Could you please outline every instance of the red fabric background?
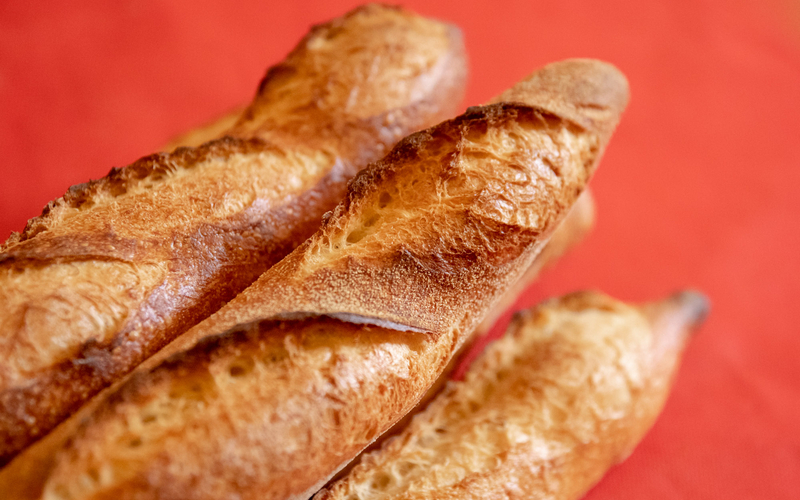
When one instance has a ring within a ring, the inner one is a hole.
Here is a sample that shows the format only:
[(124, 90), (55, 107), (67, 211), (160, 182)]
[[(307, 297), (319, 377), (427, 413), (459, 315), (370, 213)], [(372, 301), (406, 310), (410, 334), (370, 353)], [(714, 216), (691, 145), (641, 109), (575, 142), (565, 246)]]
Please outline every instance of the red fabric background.
[[(465, 0), (406, 3), (418, 12), (454, 22), (463, 28), (472, 64), (467, 104), (481, 103), (544, 63), (568, 57), (598, 57), (615, 63), (630, 77), (632, 102), (593, 183), (598, 205), (598, 224), (589, 239), (520, 300), (519, 308), (548, 296), (583, 288), (596, 288), (623, 299), (648, 300), (690, 285), (706, 292), (714, 302), (712, 316), (688, 350), (676, 387), (659, 422), (628, 461), (615, 469), (588, 496), (595, 498), (798, 498), (800, 489), (800, 305), (800, 199), (796, 193), (800, 174), (800, 0), (741, 1), (576, 1), (506, 2)], [(108, 2), (0, 2), (0, 238), (4, 238), (72, 184), (95, 178), (154, 150), (172, 136), (250, 99), (266, 67), (284, 56), (311, 24), (346, 12), (355, 2), (204, 2), (147, 0)]]

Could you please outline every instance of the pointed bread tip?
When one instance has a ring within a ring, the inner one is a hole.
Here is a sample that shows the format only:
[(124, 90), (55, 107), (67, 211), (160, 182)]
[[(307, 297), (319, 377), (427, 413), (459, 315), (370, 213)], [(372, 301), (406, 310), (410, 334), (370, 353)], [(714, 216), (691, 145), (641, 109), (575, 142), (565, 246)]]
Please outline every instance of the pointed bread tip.
[(564, 117), (585, 128), (596, 129), (602, 133), (609, 134), (614, 129), (629, 101), (629, 87), (627, 79), (622, 72), (610, 63), (591, 59), (569, 59), (542, 67), (514, 86), (493, 99), (491, 103), (504, 102), (519, 102), (539, 107)]
[(667, 338), (674, 337), (682, 342), (692, 336), (703, 323), (710, 312), (710, 301), (704, 294), (693, 290), (684, 290), (675, 293), (662, 300), (642, 305), (641, 310), (653, 326), (655, 331), (661, 332), (661, 337)]
[(710, 312), (711, 304), (707, 296), (695, 290), (684, 290), (674, 294), (667, 300), (672, 303), (682, 314), (689, 329), (694, 330), (698, 328), (705, 320)]

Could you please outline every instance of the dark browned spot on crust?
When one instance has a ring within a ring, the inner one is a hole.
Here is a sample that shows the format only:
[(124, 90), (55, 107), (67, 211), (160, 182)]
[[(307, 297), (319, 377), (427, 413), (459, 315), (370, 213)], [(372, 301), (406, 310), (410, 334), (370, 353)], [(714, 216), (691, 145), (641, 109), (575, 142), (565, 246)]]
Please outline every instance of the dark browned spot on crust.
[(248, 357), (242, 357), (238, 358), (230, 364), (228, 370), (231, 377), (236, 378), (242, 377), (247, 375), (253, 370), (255, 366), (255, 362), (252, 358)]

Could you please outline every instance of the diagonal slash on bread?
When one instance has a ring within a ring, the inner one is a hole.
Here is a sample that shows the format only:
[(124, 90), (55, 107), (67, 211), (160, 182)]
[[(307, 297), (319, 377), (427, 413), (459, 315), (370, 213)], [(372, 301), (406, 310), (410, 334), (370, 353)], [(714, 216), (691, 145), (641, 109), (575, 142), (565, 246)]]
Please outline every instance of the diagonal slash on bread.
[[(496, 307), (489, 312), (475, 332), (474, 337), (479, 338), (488, 332), (502, 313), (511, 307), (528, 286), (532, 284), (543, 270), (554, 265), (560, 257), (579, 244), (586, 236), (594, 225), (595, 215), (595, 204), (590, 189), (586, 189), (578, 199), (560, 224), (553, 233), (553, 235), (525, 273), (505, 294)], [(198, 145), (219, 134), (221, 130), (227, 130), (238, 120), (242, 113), (242, 109), (234, 109), (228, 113), (196, 129), (177, 137), (166, 146), (164, 150), (173, 150), (182, 146), (193, 146)]]
[(613, 465), (625, 459), (650, 428), (663, 407), (689, 334), (701, 324), (709, 308), (703, 295), (688, 291), (641, 307), (633, 307), (596, 292), (579, 292), (546, 302), (515, 317), (504, 338), (490, 345), (460, 382), (454, 382), (405, 428), (401, 434), (385, 443), (381, 450), (364, 456), (349, 475), (319, 493), (313, 500), (555, 499), (572, 500), (582, 497)]
[[(468, 109), (466, 114), (403, 140), (386, 158), (357, 175), (344, 199), (328, 217), (319, 231), (224, 308), (174, 342), (113, 391), (83, 421), (59, 453), (44, 486), (44, 499), (177, 497), (184, 498), (307, 498), (341, 467), (412, 408), (445, 367), (450, 358), (504, 292), (526, 270), (590, 178), (627, 101), (627, 81), (614, 67), (597, 61), (575, 60), (547, 66), (532, 77), (551, 72), (547, 85), (558, 81), (561, 102), (534, 88), (514, 96), (516, 101)], [(583, 116), (576, 104), (590, 105), (591, 112)]]
[(370, 162), (380, 158), (403, 136), (453, 115), (462, 96), (466, 69), (463, 44), (457, 28), (417, 16), (403, 9), (370, 5), (313, 29), (285, 60), (268, 71), (253, 101), (223, 138), (199, 146), (146, 157), (101, 179), (73, 187), (0, 247), (0, 398), (0, 464), (59, 423), (92, 396), (231, 299), (315, 231), (322, 215), (340, 200), (351, 177)]

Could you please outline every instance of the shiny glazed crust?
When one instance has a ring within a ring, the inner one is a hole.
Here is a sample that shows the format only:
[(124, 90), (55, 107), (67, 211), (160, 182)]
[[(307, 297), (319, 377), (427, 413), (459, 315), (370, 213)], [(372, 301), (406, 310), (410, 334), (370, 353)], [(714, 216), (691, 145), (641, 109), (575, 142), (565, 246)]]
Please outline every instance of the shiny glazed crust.
[(468, 372), (463, 382), (453, 382), (396, 437), (386, 442), (381, 450), (364, 456), (348, 476), (316, 495), (314, 500), (533, 499), (573, 500), (582, 497), (611, 467), (628, 456), (654, 422), (664, 405), (688, 335), (701, 324), (708, 310), (707, 300), (697, 293), (685, 292), (643, 307), (632, 307), (595, 292), (581, 292), (548, 301), (517, 316), (502, 339), (490, 345)]
[(106, 177), (73, 187), (0, 247), (0, 366), (0, 464), (76, 410), (85, 401), (231, 299), (316, 230), (322, 215), (340, 200), (351, 177), (409, 133), (451, 116), (462, 97), (465, 72), (463, 45), (458, 29), (396, 8), (369, 5), (312, 30), (285, 60), (268, 71), (254, 100), (225, 137), (202, 145), (146, 157), (123, 169), (113, 169)]
[[(527, 85), (527, 91), (515, 94), (516, 101), (469, 109), (464, 115), (402, 140), (387, 157), (355, 176), (344, 200), (327, 216), (320, 230), (230, 303), (167, 347), (113, 392), (87, 416), (58, 453), (44, 488), (44, 499), (240, 498), (245, 499), (306, 498), (416, 404), (486, 313), (527, 268), (588, 181), (627, 102), (627, 81), (613, 66), (595, 61), (576, 60), (547, 66), (530, 77), (560, 86), (560, 99), (538, 99), (555, 91)], [(573, 112), (578, 104), (588, 106), (592, 113)]]

